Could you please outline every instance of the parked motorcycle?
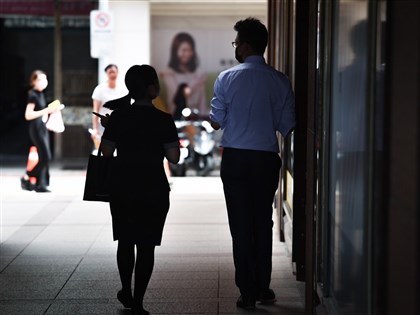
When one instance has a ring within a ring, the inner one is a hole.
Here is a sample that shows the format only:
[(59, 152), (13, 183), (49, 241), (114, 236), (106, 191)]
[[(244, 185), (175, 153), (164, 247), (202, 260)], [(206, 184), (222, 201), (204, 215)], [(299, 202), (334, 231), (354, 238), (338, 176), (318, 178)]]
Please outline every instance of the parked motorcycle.
[(191, 167), (196, 171), (196, 176), (205, 176), (215, 169), (214, 152), (217, 143), (214, 139), (214, 131), (207, 117), (200, 116), (199, 111), (185, 108), (182, 113), (186, 120), (193, 128), (193, 135), (189, 135), (192, 137)]
[(215, 169), (215, 162), (214, 153), (216, 146), (216, 142), (214, 138), (214, 131), (207, 117), (200, 116), (199, 112), (185, 107), (182, 112), (182, 119), (174, 121), (178, 131), (178, 135), (180, 142), (181, 154), (180, 161), (176, 164), (169, 163), (172, 176), (186, 176), (187, 169), (193, 169), (196, 173), (197, 176), (206, 176)]
[(176, 176), (186, 176), (188, 166), (187, 165), (191, 159), (191, 150), (190, 146), (191, 142), (188, 135), (183, 129), (190, 123), (183, 121), (174, 121), (178, 132), (178, 136), (180, 144), (180, 158), (178, 164), (169, 163), (169, 167), (171, 172), (171, 175)]

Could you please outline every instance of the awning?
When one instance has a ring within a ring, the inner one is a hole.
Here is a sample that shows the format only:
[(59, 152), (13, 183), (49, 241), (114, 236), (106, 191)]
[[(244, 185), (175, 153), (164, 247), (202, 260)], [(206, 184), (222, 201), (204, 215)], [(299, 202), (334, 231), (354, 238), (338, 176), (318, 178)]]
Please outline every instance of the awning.
[(8, 16), (12, 15), (15, 16), (20, 15), (43, 16), (54, 16), (56, 3), (60, 1), (61, 7), (61, 16), (89, 16), (90, 11), (98, 8), (98, 1), (81, 0), (0, 0), (0, 16)]

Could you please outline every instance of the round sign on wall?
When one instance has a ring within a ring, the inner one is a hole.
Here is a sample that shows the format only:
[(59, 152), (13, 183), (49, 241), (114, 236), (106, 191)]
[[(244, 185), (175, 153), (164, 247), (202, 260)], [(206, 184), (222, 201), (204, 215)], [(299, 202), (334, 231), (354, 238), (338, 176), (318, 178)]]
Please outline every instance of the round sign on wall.
[(95, 58), (103, 57), (112, 55), (113, 51), (113, 16), (112, 12), (108, 11), (92, 10), (90, 13), (90, 33), (91, 55), (94, 59)]

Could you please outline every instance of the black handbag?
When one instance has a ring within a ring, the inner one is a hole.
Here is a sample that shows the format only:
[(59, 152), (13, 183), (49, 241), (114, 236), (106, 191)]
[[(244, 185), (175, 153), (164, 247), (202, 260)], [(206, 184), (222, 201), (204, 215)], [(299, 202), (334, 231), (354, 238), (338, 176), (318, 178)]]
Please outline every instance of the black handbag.
[(89, 158), (86, 175), (85, 185), (84, 190), (83, 200), (88, 201), (98, 201), (109, 202), (112, 189), (115, 183), (116, 165), (116, 157), (104, 157), (98, 149), (98, 155), (91, 154)]

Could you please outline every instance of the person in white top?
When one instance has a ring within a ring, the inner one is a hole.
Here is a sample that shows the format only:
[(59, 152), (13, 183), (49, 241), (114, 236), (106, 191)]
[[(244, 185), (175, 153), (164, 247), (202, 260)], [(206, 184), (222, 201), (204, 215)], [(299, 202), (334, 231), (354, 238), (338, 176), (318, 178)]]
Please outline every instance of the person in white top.
[[(104, 107), (103, 106), (105, 103), (111, 100), (117, 99), (127, 94), (127, 90), (124, 85), (120, 85), (117, 81), (118, 75), (118, 69), (117, 65), (113, 64), (108, 64), (104, 70), (107, 76), (107, 81), (98, 85), (94, 90), (92, 94), (93, 106), (93, 111), (102, 115), (110, 114), (111, 110)], [(104, 129), (100, 123), (99, 117), (95, 115), (92, 115), (92, 125), (91, 136), (97, 150), (99, 145), (102, 134)]]

